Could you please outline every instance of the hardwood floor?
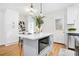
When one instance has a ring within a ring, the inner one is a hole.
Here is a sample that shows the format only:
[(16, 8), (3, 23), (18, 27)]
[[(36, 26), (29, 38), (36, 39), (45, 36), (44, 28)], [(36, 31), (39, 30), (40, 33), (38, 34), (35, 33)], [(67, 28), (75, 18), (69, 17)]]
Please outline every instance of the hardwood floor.
[(0, 56), (20, 56), (21, 55), (21, 51), (20, 47), (18, 43), (15, 44), (7, 46), (0, 46)]
[(63, 44), (54, 42), (53, 46), (52, 51), (49, 52), (49, 56), (57, 56), (59, 52), (59, 51), (61, 48), (65, 48), (65, 45)]
[[(0, 46), (0, 56), (22, 56), (23, 54), (23, 49), (22, 49), (20, 44), (17, 43), (12, 45), (6, 46)], [(59, 52), (60, 48), (65, 48), (65, 45), (58, 43), (54, 43), (53, 46), (52, 51), (50, 51), (48, 55), (51, 56), (57, 56)]]

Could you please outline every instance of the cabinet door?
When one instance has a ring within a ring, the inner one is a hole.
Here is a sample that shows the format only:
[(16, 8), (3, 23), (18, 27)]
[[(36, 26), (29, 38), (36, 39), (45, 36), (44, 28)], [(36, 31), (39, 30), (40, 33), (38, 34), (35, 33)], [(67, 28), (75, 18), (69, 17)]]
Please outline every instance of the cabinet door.
[(70, 36), (69, 39), (69, 48), (75, 49), (75, 36)]
[(75, 24), (75, 22), (77, 18), (77, 7), (76, 6), (72, 6), (72, 7), (67, 8), (67, 24)]
[(7, 9), (5, 12), (5, 37), (6, 41), (5, 39), (6, 43), (5, 41), (6, 45), (8, 43), (10, 43), (18, 41), (18, 35), (17, 37), (18, 33), (18, 16), (19, 18), (18, 12), (15, 12), (17, 11)]

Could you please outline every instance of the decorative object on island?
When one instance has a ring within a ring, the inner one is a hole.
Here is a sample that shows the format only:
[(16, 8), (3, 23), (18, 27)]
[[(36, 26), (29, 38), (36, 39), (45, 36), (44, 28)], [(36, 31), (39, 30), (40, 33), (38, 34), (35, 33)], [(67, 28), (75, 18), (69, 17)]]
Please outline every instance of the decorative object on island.
[(27, 18), (28, 22), (28, 33), (31, 34), (38, 33), (42, 31), (42, 26), (40, 26), (44, 23), (42, 19), (43, 18), (44, 18), (43, 14), (42, 13), (42, 4), (40, 4), (41, 12), (40, 10), (40, 14), (38, 10), (33, 8), (33, 6), (32, 2), (30, 8), (26, 8), (28, 9), (26, 10), (28, 14)]
[(41, 19), (45, 17), (40, 15), (38, 15), (40, 16), (35, 16), (35, 20), (36, 26), (36, 32), (38, 32), (38, 33), (42, 31), (42, 27), (40, 26), (45, 22)]
[(25, 22), (23, 21), (19, 21), (19, 32), (22, 34), (26, 33), (25, 32)]
[(76, 31), (76, 28), (69, 28), (68, 31)]
[(35, 16), (36, 28), (36, 32), (38, 33), (42, 32), (42, 25), (44, 22), (42, 19), (45, 17), (42, 12), (42, 3), (40, 3), (40, 14), (37, 16)]
[(27, 28), (28, 34), (34, 34), (35, 32), (35, 19), (34, 19), (37, 14), (38, 13), (36, 9), (33, 8), (33, 4), (31, 2), (31, 6), (28, 8), (26, 8), (26, 11), (28, 15), (27, 16), (27, 20), (28, 24)]

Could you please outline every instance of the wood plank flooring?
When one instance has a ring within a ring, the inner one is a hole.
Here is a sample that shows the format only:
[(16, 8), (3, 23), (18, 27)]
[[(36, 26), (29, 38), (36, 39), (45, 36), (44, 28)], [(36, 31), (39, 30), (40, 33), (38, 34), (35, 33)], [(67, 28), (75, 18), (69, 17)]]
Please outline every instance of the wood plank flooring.
[(0, 46), (0, 56), (20, 56), (21, 54), (20, 45), (19, 47), (18, 43), (15, 44), (7, 46)]
[[(18, 44), (15, 44), (7, 46), (0, 46), (0, 56), (19, 56), (23, 55), (23, 50), (20, 45), (21, 44), (16, 43)], [(51, 56), (57, 56), (59, 52), (60, 48), (65, 48), (65, 45), (57, 43), (54, 43), (53, 46), (52, 51), (50, 51), (48, 55)]]
[(59, 52), (59, 51), (61, 48), (65, 48), (65, 45), (63, 44), (54, 42), (53, 46), (52, 51), (49, 52), (49, 56), (57, 56)]

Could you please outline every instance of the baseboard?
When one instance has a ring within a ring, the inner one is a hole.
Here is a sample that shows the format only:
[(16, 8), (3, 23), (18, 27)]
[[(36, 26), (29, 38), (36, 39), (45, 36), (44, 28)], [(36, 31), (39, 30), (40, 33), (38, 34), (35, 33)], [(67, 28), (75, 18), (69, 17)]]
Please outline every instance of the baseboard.
[(18, 44), (18, 40), (17, 42), (14, 42), (5, 44), (5, 46), (10, 46), (11, 45)]
[(6, 46), (4, 45), (0, 45), (0, 47)]

